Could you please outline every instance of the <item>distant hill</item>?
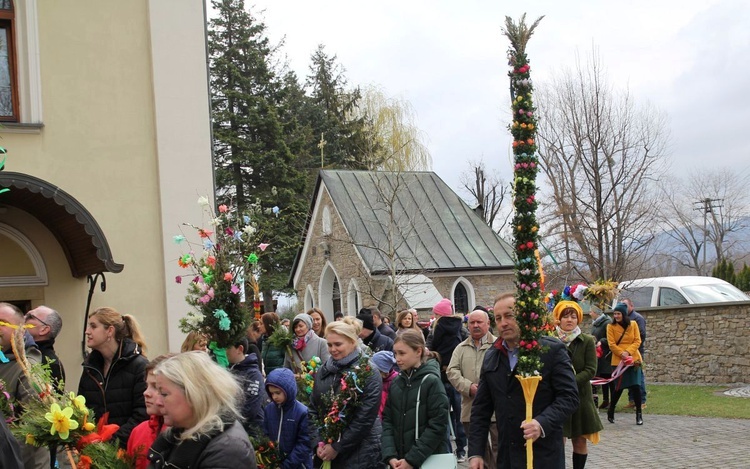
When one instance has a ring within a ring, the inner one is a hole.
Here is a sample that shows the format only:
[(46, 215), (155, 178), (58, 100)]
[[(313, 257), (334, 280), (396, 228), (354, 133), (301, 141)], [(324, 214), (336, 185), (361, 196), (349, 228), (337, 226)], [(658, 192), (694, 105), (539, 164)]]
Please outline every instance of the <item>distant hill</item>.
[[(655, 256), (655, 265), (662, 264), (667, 271), (660, 275), (669, 275), (695, 273), (688, 271), (682, 271), (678, 263), (674, 261), (675, 257), (686, 259), (688, 258), (685, 247), (675, 240), (672, 234), (676, 231), (666, 231), (657, 235), (655, 241), (655, 245), (658, 246), (658, 252)], [(728, 235), (725, 241), (725, 246), (731, 246), (729, 259), (733, 262), (736, 268), (741, 268), (744, 261), (750, 265), (750, 217), (745, 217), (740, 221), (743, 228)], [(717, 256), (713, 245), (709, 240), (706, 253), (706, 262), (710, 265), (714, 264)], [(700, 257), (702, 261), (703, 254), (701, 252)], [(701, 238), (698, 242), (702, 242)]]

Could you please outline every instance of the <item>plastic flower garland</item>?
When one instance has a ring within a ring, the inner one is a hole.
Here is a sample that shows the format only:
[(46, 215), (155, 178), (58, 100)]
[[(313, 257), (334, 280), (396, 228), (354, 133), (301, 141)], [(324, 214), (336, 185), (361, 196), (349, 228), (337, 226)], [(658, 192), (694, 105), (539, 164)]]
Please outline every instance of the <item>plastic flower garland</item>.
[(508, 59), (511, 70), (508, 74), (510, 78), (513, 122), (509, 127), (513, 137), (514, 169), (514, 209), (513, 230), (515, 242), (516, 274), (516, 302), (517, 320), (521, 333), (519, 356), (517, 370), (521, 376), (537, 376), (542, 365), (540, 359), (542, 351), (539, 339), (544, 330), (546, 310), (541, 293), (541, 278), (536, 259), (539, 235), (539, 227), (536, 217), (537, 202), (536, 197), (536, 176), (540, 165), (535, 154), (537, 149), (536, 140), (537, 124), (534, 105), (532, 100), (533, 84), (530, 77), (530, 66), (525, 50), (526, 43), (541, 18), (530, 27), (526, 28), (524, 15), (517, 26), (510, 17), (506, 17), (506, 26), (503, 32), (511, 41)]
[[(241, 299), (244, 283), (253, 291), (256, 301), (258, 297), (258, 286), (254, 271), (259, 259), (252, 240), (257, 230), (248, 216), (239, 217), (228, 205), (219, 205), (217, 214), (213, 212), (206, 197), (200, 197), (198, 203), (203, 206), (209, 219), (208, 225), (201, 227), (186, 223), (182, 224), (194, 230), (194, 235), (189, 238), (182, 234), (172, 237), (175, 243), (188, 246), (189, 251), (176, 260), (178, 265), (191, 273), (176, 276), (175, 281), (181, 284), (184, 277), (190, 279), (186, 301), (196, 308), (180, 320), (180, 329), (186, 333), (195, 331), (207, 335), (218, 348), (226, 348), (245, 334), (250, 314)], [(262, 252), (269, 244), (262, 243), (256, 247)]]
[(298, 391), (297, 396), (297, 400), (308, 406), (309, 406), (309, 399), (314, 387), (314, 380), (321, 363), (321, 358), (314, 356), (308, 362), (302, 361), (301, 363), (300, 378), (297, 379)]
[[(321, 440), (319, 446), (333, 443), (338, 440), (343, 431), (348, 427), (351, 421), (353, 411), (361, 404), (360, 398), (366, 382), (373, 372), (369, 361), (370, 357), (364, 353), (352, 370), (344, 373), (341, 379), (338, 391), (334, 387), (320, 397), (325, 411), (319, 414), (316, 424)], [(330, 467), (330, 461), (324, 461), (323, 468)]]

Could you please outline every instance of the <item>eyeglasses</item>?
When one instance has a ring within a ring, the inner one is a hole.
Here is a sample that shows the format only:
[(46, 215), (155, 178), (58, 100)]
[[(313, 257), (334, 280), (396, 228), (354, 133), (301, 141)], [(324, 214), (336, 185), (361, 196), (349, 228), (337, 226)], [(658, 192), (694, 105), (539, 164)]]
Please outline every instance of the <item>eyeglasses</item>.
[(30, 313), (27, 313), (25, 317), (27, 319), (25, 320), (32, 319), (37, 320), (37, 321), (46, 326), (51, 327), (50, 324), (47, 323), (34, 315)]

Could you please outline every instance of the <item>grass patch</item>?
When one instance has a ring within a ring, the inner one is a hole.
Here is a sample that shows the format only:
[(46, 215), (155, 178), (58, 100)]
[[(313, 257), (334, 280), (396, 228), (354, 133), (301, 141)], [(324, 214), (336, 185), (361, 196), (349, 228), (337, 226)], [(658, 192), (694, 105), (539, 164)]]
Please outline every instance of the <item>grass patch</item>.
[[(723, 392), (731, 388), (726, 386), (661, 385), (647, 383), (647, 407), (643, 413), (650, 414), (692, 416), (703, 417), (750, 419), (750, 398), (733, 397), (724, 395)], [(624, 409), (623, 406), (627, 404), (627, 391), (624, 391), (618, 406), (618, 412), (626, 411), (635, 412), (631, 409)]]

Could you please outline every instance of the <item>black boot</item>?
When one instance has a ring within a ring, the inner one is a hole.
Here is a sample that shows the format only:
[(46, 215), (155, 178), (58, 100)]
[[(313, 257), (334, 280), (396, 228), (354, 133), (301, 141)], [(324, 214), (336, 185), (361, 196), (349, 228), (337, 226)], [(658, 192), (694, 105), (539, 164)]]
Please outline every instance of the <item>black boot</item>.
[(615, 409), (615, 403), (611, 401), (608, 409), (607, 412), (607, 418), (610, 424), (611, 423), (615, 423), (615, 417), (614, 419)]
[(642, 411), (639, 407), (636, 411), (636, 424), (639, 425), (643, 425)]
[(587, 454), (582, 454), (576, 453), (574, 452), (572, 457), (573, 463), (573, 469), (584, 469), (587, 459)]

